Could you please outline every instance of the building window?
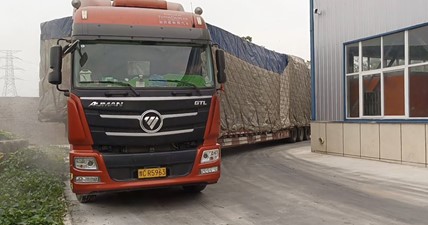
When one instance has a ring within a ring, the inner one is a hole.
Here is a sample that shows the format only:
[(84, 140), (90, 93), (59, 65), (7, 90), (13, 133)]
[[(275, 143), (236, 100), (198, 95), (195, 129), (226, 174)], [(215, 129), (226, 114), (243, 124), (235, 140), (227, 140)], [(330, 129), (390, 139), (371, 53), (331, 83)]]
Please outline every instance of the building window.
[(377, 39), (373, 39), (362, 42), (362, 50), (363, 62), (362, 60), (363, 71), (375, 70), (381, 68), (381, 38), (375, 38)]
[(347, 113), (348, 111), (348, 117), (357, 118), (359, 117), (359, 77), (358, 75), (354, 75), (352, 76), (348, 76), (347, 79), (347, 98), (348, 96), (347, 102), (349, 103), (348, 106)]
[(399, 71), (384, 72), (384, 104), (385, 116), (401, 116), (405, 115), (405, 101), (404, 70), (397, 70)]
[(383, 59), (384, 63), (383, 64), (385, 68), (389, 67), (400, 66), (405, 64), (405, 51), (404, 36), (404, 32), (403, 32), (383, 37), (383, 42), (384, 44), (383, 49), (384, 55)]
[(363, 104), (364, 116), (380, 116), (381, 114), (381, 87), (380, 74), (374, 74), (376, 75), (371, 75), (363, 76)]
[(345, 45), (345, 49), (346, 115), (348, 119), (428, 119), (428, 25), (413, 29), (411, 29)]
[(428, 26), (427, 26), (412, 30), (409, 31), (409, 64), (416, 64), (421, 63), (428, 62)]
[(348, 62), (347, 63), (347, 73), (350, 74), (359, 72), (359, 44), (357, 43), (349, 45), (346, 48)]
[(428, 117), (428, 65), (415, 67), (410, 68), (409, 75), (409, 99), (410, 117)]

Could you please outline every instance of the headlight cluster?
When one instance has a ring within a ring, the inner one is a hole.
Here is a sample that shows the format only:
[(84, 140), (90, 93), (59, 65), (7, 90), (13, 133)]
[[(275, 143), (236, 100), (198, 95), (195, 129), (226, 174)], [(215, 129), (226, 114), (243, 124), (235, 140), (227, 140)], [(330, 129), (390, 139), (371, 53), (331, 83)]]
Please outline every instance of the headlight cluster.
[(93, 157), (77, 157), (75, 158), (74, 159), (74, 165), (76, 169), (87, 170), (98, 170), (98, 167), (96, 159)]
[(218, 149), (213, 149), (211, 150), (207, 150), (203, 151), (203, 153), (201, 159), (201, 163), (209, 163), (217, 161), (220, 157), (220, 150)]

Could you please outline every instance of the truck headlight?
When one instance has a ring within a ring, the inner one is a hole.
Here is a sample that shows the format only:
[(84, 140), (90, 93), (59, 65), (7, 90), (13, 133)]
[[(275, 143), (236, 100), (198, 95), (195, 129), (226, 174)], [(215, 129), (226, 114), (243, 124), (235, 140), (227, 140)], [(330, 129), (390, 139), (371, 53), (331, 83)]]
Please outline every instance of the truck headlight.
[(218, 160), (220, 156), (220, 150), (218, 149), (214, 149), (212, 150), (207, 150), (203, 151), (201, 159), (201, 163), (209, 163), (214, 162)]
[(100, 177), (92, 176), (78, 176), (75, 178), (75, 182), (78, 183), (99, 183), (101, 181)]
[(218, 172), (219, 170), (217, 166), (214, 167), (206, 168), (200, 170), (200, 174), (202, 175), (214, 173)]
[(83, 170), (98, 170), (98, 167), (96, 159), (93, 157), (77, 157), (75, 158), (74, 159), (74, 164), (75, 168)]

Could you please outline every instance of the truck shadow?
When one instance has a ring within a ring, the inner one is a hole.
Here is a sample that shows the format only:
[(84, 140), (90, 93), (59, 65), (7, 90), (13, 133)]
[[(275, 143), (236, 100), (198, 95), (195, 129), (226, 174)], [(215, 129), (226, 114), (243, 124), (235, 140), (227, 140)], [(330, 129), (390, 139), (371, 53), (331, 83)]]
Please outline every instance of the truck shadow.
[[(205, 193), (187, 193), (183, 191), (180, 187), (172, 187), (168, 188), (153, 189), (139, 190), (135, 190), (122, 192), (106, 193), (98, 194), (95, 201), (87, 204), (94, 207), (109, 208), (107, 209), (117, 208), (121, 208), (125, 207), (129, 209), (135, 206), (139, 208), (139, 210), (146, 208), (152, 210), (160, 209), (164, 210), (170, 208), (176, 208), (181, 205), (191, 204), (191, 205), (197, 202), (204, 198)], [(209, 188), (207, 186), (207, 191)]]
[(310, 145), (310, 141), (306, 141), (295, 143), (287, 143), (286, 141), (282, 140), (277, 140), (275, 141), (265, 142), (261, 143), (244, 145), (235, 147), (223, 148), (222, 151), (222, 158), (225, 158), (241, 154), (246, 154), (250, 152), (257, 151), (262, 151), (266, 149), (268, 149), (282, 147), (281, 150), (287, 150), (304, 146)]

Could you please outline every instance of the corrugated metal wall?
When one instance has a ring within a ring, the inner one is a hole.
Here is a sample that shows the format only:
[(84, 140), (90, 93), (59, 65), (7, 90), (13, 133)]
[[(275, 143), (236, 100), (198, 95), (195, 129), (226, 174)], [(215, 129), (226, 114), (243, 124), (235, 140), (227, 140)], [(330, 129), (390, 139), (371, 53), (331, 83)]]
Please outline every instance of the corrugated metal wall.
[(313, 0), (314, 9), (321, 11), (320, 15), (314, 14), (314, 37), (315, 59), (311, 59), (315, 61), (314, 73), (315, 71), (316, 121), (344, 121), (344, 91), (343, 82), (344, 78), (343, 69), (343, 43), (355, 40), (385, 33), (428, 22), (428, 0), (317, 0)]

